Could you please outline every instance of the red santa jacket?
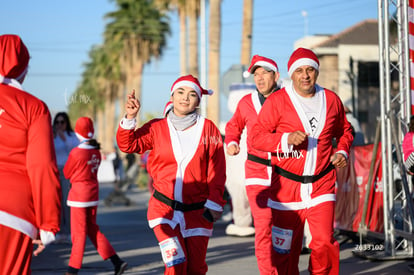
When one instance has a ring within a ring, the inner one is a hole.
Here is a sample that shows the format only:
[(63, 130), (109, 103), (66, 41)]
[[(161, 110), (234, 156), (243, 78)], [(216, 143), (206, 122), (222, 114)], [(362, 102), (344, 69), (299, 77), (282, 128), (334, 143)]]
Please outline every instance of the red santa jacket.
[[(317, 90), (315, 94), (320, 103), (320, 115), (316, 129), (312, 132), (310, 124), (299, 101), (291, 83), (284, 88), (268, 97), (257, 119), (257, 123), (253, 128), (249, 138), (253, 147), (258, 149), (272, 152), (275, 156), (272, 162), (286, 171), (299, 175), (318, 175), (330, 165), (330, 158), (334, 151), (332, 140), (336, 138), (337, 151), (348, 154), (353, 140), (351, 126), (345, 116), (343, 105), (339, 97), (332, 91), (316, 86)], [(311, 197), (315, 198), (326, 193), (334, 193), (335, 169), (324, 177), (329, 179), (329, 184), (323, 187), (314, 185)], [(309, 133), (306, 143), (290, 148), (287, 144), (287, 134), (298, 130)], [(277, 196), (277, 200), (285, 202), (302, 200), (298, 197), (294, 197), (292, 189), (285, 194)], [(278, 175), (273, 175), (272, 184), (282, 181), (290, 181)], [(290, 184), (281, 184), (278, 188), (282, 188)], [(334, 197), (327, 197), (326, 200), (334, 200)], [(324, 180), (318, 181), (323, 184)]]
[(68, 197), (67, 205), (73, 207), (89, 207), (98, 205), (99, 199), (99, 186), (97, 178), (97, 174), (101, 159), (100, 151), (93, 146), (82, 143), (73, 149), (72, 149), (63, 170), (65, 177), (71, 181), (71, 188)]
[[(153, 179), (154, 188), (169, 198), (187, 204), (199, 203), (206, 201), (205, 206), (215, 210), (221, 210), (224, 204), (223, 195), (226, 176), (225, 171), (225, 158), (221, 136), (216, 126), (209, 120), (199, 116), (196, 125), (192, 126), (195, 135), (191, 143), (180, 144), (178, 134), (168, 118), (151, 120), (140, 128), (136, 130), (123, 129), (122, 120), (117, 132), (117, 142), (120, 150), (127, 153), (136, 153), (141, 154), (148, 150), (152, 150), (147, 165), (149, 172)], [(183, 237), (199, 235), (210, 236), (212, 232), (212, 224), (202, 217), (203, 209), (184, 212), (175, 210), (151, 196), (148, 209), (148, 217), (150, 228), (165, 222), (174, 228), (179, 223)], [(182, 146), (186, 146), (187, 155), (182, 155)]]
[(51, 124), (51, 117), (47, 106), (37, 98), (17, 88), (0, 83), (0, 224), (13, 228), (33, 238), (37, 237), (38, 229), (55, 233), (59, 230), (61, 197), (59, 174), (56, 163)]
[[(244, 128), (246, 127), (247, 131), (247, 135), (249, 135), (253, 126), (256, 122), (258, 113), (259, 113), (262, 107), (258, 95), (258, 91), (255, 91), (243, 97), (239, 102), (236, 110), (231, 119), (227, 122), (225, 130), (225, 142), (228, 147), (232, 143), (237, 143), (239, 146), (240, 139)], [(271, 178), (272, 168), (263, 164), (255, 162), (251, 160), (246, 160), (245, 165), (245, 185), (259, 185), (270, 186), (271, 182)], [(251, 146), (251, 142), (247, 138), (247, 153), (261, 158), (267, 160), (271, 160), (271, 154), (266, 152), (255, 149)]]

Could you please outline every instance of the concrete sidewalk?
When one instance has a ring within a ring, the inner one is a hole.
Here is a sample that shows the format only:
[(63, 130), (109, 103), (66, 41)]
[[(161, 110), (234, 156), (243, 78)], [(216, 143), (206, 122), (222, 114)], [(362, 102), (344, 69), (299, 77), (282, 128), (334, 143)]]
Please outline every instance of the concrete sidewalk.
[[(126, 194), (132, 202), (130, 206), (119, 205), (105, 206), (103, 199), (112, 191), (113, 184), (101, 184), (100, 191), (101, 200), (98, 209), (98, 223), (102, 231), (109, 240), (122, 259), (128, 262), (129, 267), (124, 274), (163, 274), (164, 268), (159, 248), (155, 237), (146, 220), (147, 203), (150, 195), (147, 191), (135, 188), (128, 190)], [(220, 221), (215, 224), (213, 236), (210, 240), (207, 256), (207, 263), (209, 267), (208, 274), (229, 274), (250, 275), (259, 274), (254, 253), (254, 237), (239, 238), (226, 236), (225, 231), (228, 222)], [(341, 255), (340, 274), (347, 275), (353, 274), (386, 275), (395, 275), (414, 274), (408, 271), (408, 264), (414, 263), (410, 260), (402, 261), (371, 261), (353, 256), (352, 251), (357, 247), (355, 243), (348, 241), (341, 245)], [(54, 244), (47, 247), (45, 251), (32, 259), (32, 275), (44, 274), (48, 275), (63, 274), (66, 270), (70, 254), (71, 246), (67, 244)], [(104, 262), (88, 239), (86, 246), (82, 268), (79, 274), (89, 274), (106, 275), (113, 274), (113, 267), (109, 260)], [(308, 274), (307, 267), (309, 255), (302, 255), (300, 259), (300, 275)]]

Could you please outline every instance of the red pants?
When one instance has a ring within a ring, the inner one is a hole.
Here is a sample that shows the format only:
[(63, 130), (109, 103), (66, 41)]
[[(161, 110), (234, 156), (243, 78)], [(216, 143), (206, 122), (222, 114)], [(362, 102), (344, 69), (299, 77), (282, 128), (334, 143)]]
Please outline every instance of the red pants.
[(161, 224), (153, 228), (156, 239), (160, 242), (173, 237), (177, 237), (185, 254), (186, 261), (182, 263), (174, 265), (170, 267), (165, 266), (165, 275), (203, 275), (207, 273), (208, 267), (206, 263), (207, 246), (208, 246), (209, 237), (203, 236), (196, 236), (184, 238), (182, 236), (179, 225), (178, 224), (174, 230), (169, 225), (165, 224)]
[(247, 185), (246, 189), (254, 222), (255, 230), (255, 252), (259, 270), (261, 275), (273, 275), (278, 274), (275, 263), (275, 255), (273, 252), (271, 231), (272, 223), (272, 210), (267, 206), (269, 187), (258, 185)]
[(298, 267), (303, 238), (303, 231), (305, 219), (307, 219), (312, 237), (312, 240), (309, 245), (311, 252), (308, 271), (312, 274), (318, 274), (335, 275), (339, 274), (339, 245), (333, 237), (333, 223), (335, 202), (329, 201), (317, 205), (308, 209), (293, 211), (283, 211), (273, 209), (273, 224), (280, 228), (293, 230), (292, 240), (290, 253), (286, 254), (281, 254), (274, 251), (277, 269), (280, 275), (299, 275)]
[(0, 224), (0, 248), (1, 246), (0, 255), (0, 275), (26, 275), (31, 274), (30, 267), (32, 256), (33, 250), (32, 239), (28, 236), (24, 234), (9, 227), (4, 226)]
[(71, 226), (72, 248), (71, 254), (69, 262), (69, 266), (79, 269), (81, 268), (85, 247), (86, 239), (87, 235), (104, 261), (116, 253), (104, 234), (100, 232), (99, 227), (96, 223), (97, 213), (97, 206), (84, 208), (71, 207)]

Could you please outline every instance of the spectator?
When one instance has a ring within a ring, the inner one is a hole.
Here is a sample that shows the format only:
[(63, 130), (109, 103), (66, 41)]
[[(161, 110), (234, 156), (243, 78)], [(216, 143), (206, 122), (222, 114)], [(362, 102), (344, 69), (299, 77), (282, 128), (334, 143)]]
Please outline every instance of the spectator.
[(60, 112), (55, 115), (53, 122), (54, 148), (55, 147), (56, 158), (59, 171), (61, 188), (62, 192), (62, 205), (60, 230), (56, 236), (56, 243), (70, 243), (71, 238), (70, 235), (70, 207), (66, 203), (70, 187), (70, 181), (64, 177), (63, 172), (63, 168), (66, 162), (68, 157), (71, 150), (79, 144), (79, 141), (74, 132), (71, 126), (70, 120), (68, 114), (65, 112)]

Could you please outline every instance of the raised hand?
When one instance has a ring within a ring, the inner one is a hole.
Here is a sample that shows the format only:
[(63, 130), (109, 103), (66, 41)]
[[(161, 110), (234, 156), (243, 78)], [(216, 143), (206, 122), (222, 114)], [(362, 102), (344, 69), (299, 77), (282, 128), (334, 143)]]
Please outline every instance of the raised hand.
[(127, 118), (130, 119), (135, 118), (137, 114), (140, 109), (140, 102), (139, 100), (135, 98), (135, 90), (132, 90), (130, 94), (127, 95), (127, 101), (125, 106), (127, 115)]

